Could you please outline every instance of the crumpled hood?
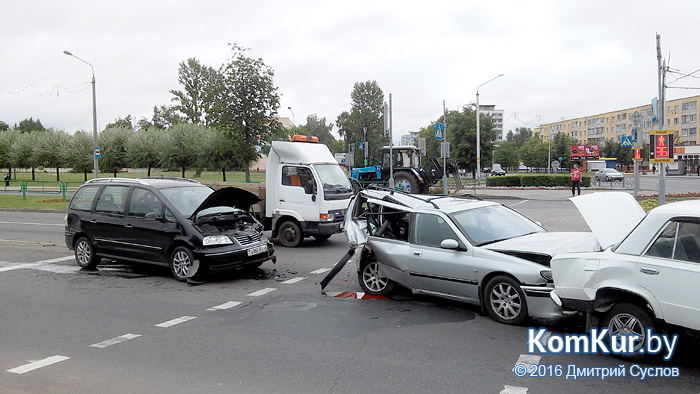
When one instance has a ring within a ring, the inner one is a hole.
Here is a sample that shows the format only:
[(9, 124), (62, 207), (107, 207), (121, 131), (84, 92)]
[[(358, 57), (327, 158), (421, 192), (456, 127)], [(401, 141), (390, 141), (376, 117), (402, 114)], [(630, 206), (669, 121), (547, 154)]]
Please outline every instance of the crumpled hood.
[(604, 250), (622, 240), (645, 216), (645, 212), (633, 196), (625, 192), (600, 192), (569, 198), (579, 211)]
[(245, 211), (249, 210), (251, 206), (261, 201), (261, 198), (250, 192), (239, 188), (231, 187), (227, 187), (215, 191), (206, 198), (192, 214), (190, 217), (192, 219), (196, 217), (197, 213), (205, 209), (213, 207), (222, 206), (237, 208)]
[(517, 252), (534, 253), (544, 255), (554, 256), (561, 253), (599, 251), (601, 248), (594, 235), (588, 232), (540, 232), (493, 243), (483, 246), (483, 248), (501, 252)]

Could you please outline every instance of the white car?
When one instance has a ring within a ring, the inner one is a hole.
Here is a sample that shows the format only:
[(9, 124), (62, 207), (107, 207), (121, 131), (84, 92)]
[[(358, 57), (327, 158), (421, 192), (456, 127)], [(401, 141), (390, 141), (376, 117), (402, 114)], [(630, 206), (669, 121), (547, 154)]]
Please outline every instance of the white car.
[[(635, 350), (645, 345), (647, 329), (658, 331), (683, 331), (700, 332), (700, 199), (667, 204), (652, 210), (645, 216), (643, 210), (628, 193), (611, 193), (599, 193), (571, 198), (596, 236), (604, 250), (600, 252), (558, 255), (552, 259), (551, 266), (556, 290), (550, 295), (562, 308), (577, 310), (587, 313), (587, 330), (594, 327), (609, 328), (609, 334), (626, 334), (639, 335)], [(642, 358), (640, 352), (627, 358)]]

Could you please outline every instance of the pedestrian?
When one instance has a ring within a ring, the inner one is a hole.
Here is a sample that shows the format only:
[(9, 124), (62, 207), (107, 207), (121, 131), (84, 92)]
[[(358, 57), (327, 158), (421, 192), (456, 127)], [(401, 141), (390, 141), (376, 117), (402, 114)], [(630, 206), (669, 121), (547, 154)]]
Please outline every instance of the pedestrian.
[(577, 188), (579, 196), (581, 191), (580, 188), (581, 174), (581, 170), (579, 169), (577, 164), (573, 164), (573, 168), (571, 171), (571, 181), (572, 193), (572, 197), (575, 196), (575, 191)]
[(9, 186), (10, 180), (11, 178), (9, 172), (7, 172), (4, 174), (5, 186), (7, 187)]
[(665, 176), (668, 176), (668, 170), (669, 168), (667, 164), (665, 167)]
[(656, 168), (654, 164), (652, 167), (652, 172), (654, 176), (655, 174)]
[(700, 166), (699, 164), (696, 168), (697, 172), (697, 175), (700, 176)]

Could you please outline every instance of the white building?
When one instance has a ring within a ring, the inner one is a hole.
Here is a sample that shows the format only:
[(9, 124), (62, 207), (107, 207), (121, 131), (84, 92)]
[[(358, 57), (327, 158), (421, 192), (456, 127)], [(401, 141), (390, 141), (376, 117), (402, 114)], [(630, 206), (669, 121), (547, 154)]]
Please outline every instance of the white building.
[(503, 126), (504, 110), (496, 110), (494, 105), (479, 105), (480, 113), (488, 115), (492, 117), (493, 125), (497, 132), (496, 139), (495, 143), (500, 143), (503, 139)]
[(400, 139), (400, 146), (410, 146), (415, 145), (414, 143), (415, 141), (418, 136), (418, 132), (409, 132), (409, 134), (407, 135), (402, 135)]

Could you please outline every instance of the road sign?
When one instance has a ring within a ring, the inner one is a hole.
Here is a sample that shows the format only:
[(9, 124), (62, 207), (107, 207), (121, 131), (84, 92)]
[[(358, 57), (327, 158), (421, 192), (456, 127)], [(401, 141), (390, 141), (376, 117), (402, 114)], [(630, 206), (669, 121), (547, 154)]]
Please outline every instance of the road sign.
[(360, 151), (364, 150), (364, 144), (361, 140), (358, 144), (359, 144), (359, 149)]
[(631, 136), (621, 136), (621, 146), (624, 147), (633, 147), (633, 143), (632, 138)]
[(95, 148), (94, 151), (95, 149), (94, 155), (95, 153), (95, 158), (99, 159), (101, 157), (100, 148)]
[(450, 150), (450, 143), (446, 141), (445, 141), (441, 143), (441, 158), (449, 158)]
[(560, 167), (560, 162), (556, 160), (554, 160), (551, 162), (551, 166), (553, 170), (558, 170)]
[(444, 138), (444, 127), (443, 123), (436, 123), (435, 128), (435, 139), (438, 141), (442, 141)]
[(420, 151), (421, 156), (426, 156), (426, 141), (424, 137), (418, 137), (417, 139), (416, 137), (417, 145), (417, 146)]

